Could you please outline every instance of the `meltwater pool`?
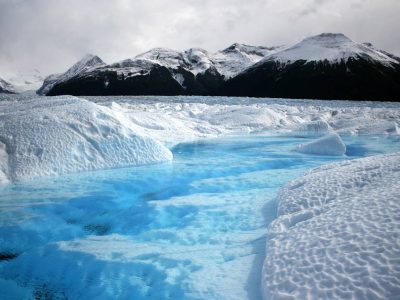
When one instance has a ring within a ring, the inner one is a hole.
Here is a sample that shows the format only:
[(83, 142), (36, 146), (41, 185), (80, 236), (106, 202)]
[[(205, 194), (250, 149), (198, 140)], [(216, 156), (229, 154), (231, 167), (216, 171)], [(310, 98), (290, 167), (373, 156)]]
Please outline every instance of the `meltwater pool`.
[(290, 180), (303, 174), (311, 168), (337, 160), (351, 159), (400, 150), (400, 138), (383, 136), (342, 137), (347, 146), (347, 155), (342, 157), (304, 155), (293, 151), (297, 144), (306, 142), (311, 139), (285, 136), (247, 135), (179, 144), (173, 148), (174, 160), (170, 163), (76, 174), (54, 178), (44, 178), (0, 187), (0, 299), (242, 299), (261, 300), (260, 288), (261, 268), (265, 256), (267, 227), (276, 215), (276, 195), (279, 188)]

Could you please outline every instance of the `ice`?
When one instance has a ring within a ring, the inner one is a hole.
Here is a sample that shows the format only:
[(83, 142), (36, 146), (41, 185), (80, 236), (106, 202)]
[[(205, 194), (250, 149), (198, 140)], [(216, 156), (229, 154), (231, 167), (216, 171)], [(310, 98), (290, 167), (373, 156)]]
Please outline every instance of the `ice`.
[(309, 143), (303, 144), (298, 145), (296, 150), (301, 153), (308, 154), (324, 155), (328, 155), (337, 156), (344, 155), (346, 151), (346, 146), (340, 137), (337, 133), (331, 133)]
[(81, 171), (137, 165), (172, 160), (172, 153), (164, 146), (150, 137), (138, 133), (135, 125), (123, 116), (107, 108), (82, 99), (68, 96), (53, 98), (36, 98), (9, 106), (3, 105), (1, 112), (0, 127), (0, 178), (3, 183), (7, 179), (12, 181), (32, 178), (39, 176), (51, 176)]
[[(156, 140), (169, 147), (180, 143), (206, 138), (213, 138), (223, 135), (264, 132), (276, 132), (298, 137), (316, 137), (335, 132), (341, 135), (352, 134), (384, 134), (394, 136), (398, 135), (398, 124), (400, 117), (400, 111), (395, 104), (371, 103), (367, 106), (354, 102), (329, 101), (331, 102), (268, 99), (193, 97), (159, 97), (155, 98), (149, 97), (86, 97), (97, 102), (96, 104), (75, 97), (22, 99), (15, 103), (12, 97), (26, 97), (22, 96), (4, 96), (7, 100), (0, 102), (0, 140), (7, 148), (1, 147), (0, 177), (13, 180), (37, 176), (50, 175), (102, 168), (106, 168), (158, 161), (167, 159), (165, 147), (157, 142), (148, 142), (155, 144), (157, 149), (151, 159), (122, 156), (120, 162), (113, 153), (112, 147), (128, 155), (123, 145), (118, 144), (127, 127), (138, 136), (148, 137), (145, 141)], [(336, 148), (329, 151), (336, 155), (344, 151), (340, 141), (331, 137), (329, 141), (323, 140), (326, 145), (319, 150), (329, 146), (325, 143), (333, 142)], [(95, 117), (96, 113), (83, 113), (78, 102), (88, 111), (95, 110), (110, 116), (111, 125), (100, 117)], [(48, 138), (58, 136), (47, 145), (43, 137), (45, 123), (55, 127), (46, 133)], [(109, 157), (104, 158), (98, 153), (102, 153), (107, 149)], [(311, 151), (312, 146), (300, 147), (303, 151)], [(22, 155), (26, 156), (27, 164), (17, 163), (22, 160)], [(101, 138), (102, 151), (95, 150)], [(114, 132), (110, 126), (121, 128), (120, 132)], [(13, 135), (17, 135), (20, 142), (9, 138)], [(76, 113), (81, 120), (76, 120), (71, 116)], [(164, 157), (157, 160), (156, 152)], [(146, 141), (142, 147), (151, 146)], [(120, 148), (110, 145), (115, 142)], [(55, 141), (67, 143), (63, 146)], [(106, 137), (109, 131), (113, 137)], [(61, 161), (68, 157), (65, 163)]]
[(86, 97), (124, 114), (147, 134), (169, 145), (205, 138), (212, 138), (222, 135), (227, 135), (260, 132), (264, 131), (284, 133), (290, 136), (301, 137), (319, 137), (331, 133), (336, 132), (342, 135), (370, 135), (375, 134), (396, 135), (400, 114), (399, 105), (394, 103), (390, 104), (386, 103), (339, 101), (294, 100), (274, 99), (264, 99), (215, 97), (135, 97), (120, 96), (111, 98), (105, 97)]
[[(266, 226), (276, 217), (275, 193), (282, 185), (311, 168), (327, 162), (398, 150), (399, 103), (202, 97), (86, 97), (93, 102), (71, 96), (27, 99), (20, 96), (5, 96), (0, 103), (0, 175), (4, 181), (102, 168), (108, 170), (37, 179), (2, 186), (0, 196), (0, 295), (31, 298), (89, 299), (93, 298), (180, 299), (260, 299), (260, 276), (264, 258)], [(399, 292), (398, 250), (399, 214), (396, 188), (399, 178), (399, 155), (389, 155), (351, 162), (347, 161), (319, 168), (288, 184), (279, 193), (278, 219), (269, 227), (266, 259), (262, 281), (264, 296), (274, 298), (387, 298)], [(333, 146), (341, 148), (337, 133), (346, 145), (346, 156), (306, 155), (292, 151), (297, 145), (327, 134), (318, 150)], [(166, 144), (174, 154), (174, 160), (166, 164), (136, 165), (172, 159)], [(137, 167), (122, 169), (114, 168), (133, 165)]]
[(267, 256), (264, 264), (262, 281), (265, 299), (395, 299), (400, 293), (400, 246), (398, 242), (400, 229), (400, 208), (398, 184), (400, 177), (400, 153), (376, 156), (326, 165), (311, 171), (306, 175), (291, 182), (281, 189), (278, 198), (278, 216), (268, 229)]

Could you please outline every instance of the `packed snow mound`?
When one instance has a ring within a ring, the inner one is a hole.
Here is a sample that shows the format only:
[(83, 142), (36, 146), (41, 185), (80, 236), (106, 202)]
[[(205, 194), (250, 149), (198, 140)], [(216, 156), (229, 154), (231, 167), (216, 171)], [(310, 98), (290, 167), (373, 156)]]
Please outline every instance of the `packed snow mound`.
[(322, 120), (318, 120), (314, 121), (306, 122), (296, 125), (291, 132), (292, 132), (293, 135), (300, 137), (314, 136), (318, 136), (325, 135), (332, 131), (332, 129), (328, 123), (326, 121)]
[(361, 57), (372, 61), (376, 61), (387, 65), (398, 64), (398, 61), (390, 57), (386, 54), (371, 47), (365, 44), (360, 44), (353, 41), (344, 35), (342, 34), (328, 33), (324, 33), (316, 36), (309, 37), (297, 44), (291, 47), (266, 57), (265, 60), (276, 60), (283, 63), (292, 62), (299, 60), (312, 61), (322, 61), (326, 60), (330, 62), (338, 62), (352, 58), (356, 58)]
[(138, 134), (139, 128), (122, 115), (107, 108), (85, 100), (69, 96), (48, 99), (36, 98), (20, 103), (13, 103), (13, 106), (3, 107), (0, 122), (0, 178), (4, 181), (8, 179), (12, 181), (32, 178), (39, 176), (48, 176), (90, 170), (138, 165), (171, 160), (173, 155), (167, 148), (155, 140), (142, 134)]
[(266, 299), (395, 299), (399, 296), (400, 276), (400, 265), (398, 261), (400, 254), (399, 234), (400, 230), (400, 192), (397, 185), (400, 180), (400, 153), (334, 163), (312, 170), (306, 175), (291, 182), (281, 189), (278, 196), (278, 217), (269, 227), (267, 245), (268, 249), (263, 268), (262, 280), (263, 292)]
[(308, 154), (323, 155), (340, 156), (345, 154), (346, 150), (346, 146), (340, 137), (337, 133), (331, 133), (311, 142), (304, 144), (299, 145), (296, 150), (301, 153)]

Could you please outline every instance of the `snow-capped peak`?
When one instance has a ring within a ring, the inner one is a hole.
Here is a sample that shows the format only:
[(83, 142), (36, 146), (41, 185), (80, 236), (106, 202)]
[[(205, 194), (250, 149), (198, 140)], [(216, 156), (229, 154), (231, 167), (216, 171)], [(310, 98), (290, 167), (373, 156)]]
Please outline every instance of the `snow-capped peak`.
[(75, 76), (95, 69), (101, 67), (106, 66), (103, 60), (101, 60), (97, 55), (87, 54), (64, 73), (60, 74), (53, 74), (46, 77), (42, 86), (36, 93), (46, 95), (52, 88), (56, 83), (60, 82), (65, 81)]
[(384, 53), (377, 50), (369, 46), (369, 45), (356, 43), (346, 36), (340, 33), (322, 33), (322, 34), (306, 38), (299, 43), (293, 46), (265, 58), (265, 60), (276, 60), (283, 63), (292, 62), (299, 60), (312, 61), (321, 61), (338, 62), (352, 58), (361, 58), (380, 62), (384, 64), (398, 63), (396, 61)]
[(99, 57), (91, 54), (87, 54), (80, 60), (76, 63), (61, 76), (70, 78), (80, 73), (88, 70), (94, 68), (104, 66), (106, 65)]

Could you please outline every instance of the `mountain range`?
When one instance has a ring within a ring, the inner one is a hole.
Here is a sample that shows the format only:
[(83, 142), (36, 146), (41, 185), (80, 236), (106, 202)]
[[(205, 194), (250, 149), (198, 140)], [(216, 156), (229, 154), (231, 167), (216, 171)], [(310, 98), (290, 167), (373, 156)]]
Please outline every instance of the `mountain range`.
[(180, 52), (164, 48), (156, 48), (132, 58), (108, 65), (103, 62), (98, 56), (88, 55), (74, 65), (63, 74), (52, 75), (45, 79), (43, 86), (38, 90), (38, 94), (51, 95), (70, 94), (81, 95), (213, 95), (226, 80), (235, 76), (248, 67), (254, 64), (270, 54), (275, 53), (279, 48), (258, 47), (239, 44), (235, 44), (221, 51), (210, 53), (203, 49), (193, 48)]
[(260, 47), (241, 44), (234, 44), (223, 50), (214, 53), (198, 48), (192, 48), (181, 52), (165, 48), (156, 48), (131, 58), (107, 65), (102, 59), (94, 55), (87, 55), (62, 74), (49, 75), (36, 93), (50, 96), (63, 94), (82, 95), (209, 95), (263, 97), (333, 99), (400, 101), (400, 58), (385, 51), (374, 48), (372, 44), (355, 42), (342, 34), (324, 33), (316, 36), (309, 37), (290, 47)]

